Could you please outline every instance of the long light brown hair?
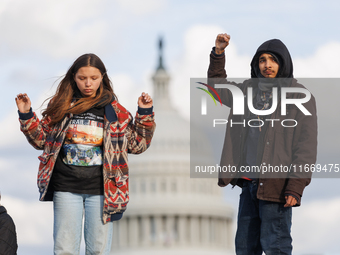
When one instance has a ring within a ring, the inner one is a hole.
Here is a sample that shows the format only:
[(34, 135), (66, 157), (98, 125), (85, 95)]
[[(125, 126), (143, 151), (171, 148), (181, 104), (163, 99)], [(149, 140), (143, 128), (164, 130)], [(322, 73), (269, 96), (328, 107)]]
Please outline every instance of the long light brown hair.
[[(117, 98), (113, 91), (111, 82), (107, 74), (106, 68), (100, 58), (94, 54), (84, 54), (74, 61), (64, 77), (58, 85), (55, 95), (48, 99), (51, 99), (46, 109), (42, 112), (42, 116), (45, 118), (49, 117), (51, 119), (48, 125), (52, 126), (61, 121), (65, 116), (65, 115), (70, 113), (75, 114), (80, 114), (99, 104), (104, 105), (111, 103), (112, 99), (117, 100)], [(78, 100), (71, 106), (71, 104), (74, 100), (75, 96), (81, 94), (74, 79), (75, 75), (81, 67), (87, 67), (89, 66), (97, 68), (101, 73), (103, 78), (95, 97), (83, 97)]]

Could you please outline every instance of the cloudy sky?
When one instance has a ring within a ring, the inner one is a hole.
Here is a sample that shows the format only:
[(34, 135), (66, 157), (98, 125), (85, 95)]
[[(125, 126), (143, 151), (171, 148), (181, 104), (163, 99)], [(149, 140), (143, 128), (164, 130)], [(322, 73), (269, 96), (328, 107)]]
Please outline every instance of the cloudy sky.
[[(135, 112), (137, 97), (143, 90), (152, 93), (151, 78), (157, 64), (157, 41), (160, 35), (164, 37), (165, 65), (171, 76), (171, 101), (182, 117), (189, 119), (189, 86), (191, 77), (205, 77), (209, 59), (209, 53), (218, 33), (227, 32), (232, 36), (227, 51), (227, 68), (229, 77), (250, 77), (249, 63), (257, 47), (265, 40), (279, 38), (286, 44), (293, 58), (295, 77), (305, 77), (339, 78), (340, 64), (340, 35), (338, 25), (340, 21), (340, 3), (336, 1), (262, 1), (227, 1), (127, 0), (104, 1), (74, 0), (45, 1), (41, 0), (0, 0), (0, 53), (1, 83), (0, 185), (2, 201), (16, 222), (19, 242), (19, 254), (50, 254), (52, 244), (52, 203), (39, 203), (36, 185), (37, 157), (41, 152), (30, 147), (20, 132), (14, 97), (21, 92), (26, 92), (32, 99), (34, 112), (41, 113), (43, 100), (53, 94), (59, 79), (79, 55), (90, 52), (97, 54), (103, 61), (113, 82), (115, 91), (121, 103), (131, 111)], [(338, 230), (340, 226), (340, 179), (315, 179), (305, 192), (302, 208), (294, 209), (293, 233), (295, 254), (338, 254)], [(228, 189), (225, 198), (236, 206), (237, 192)], [(334, 92), (325, 86), (321, 102)], [(338, 157), (331, 157), (332, 163), (340, 163)]]

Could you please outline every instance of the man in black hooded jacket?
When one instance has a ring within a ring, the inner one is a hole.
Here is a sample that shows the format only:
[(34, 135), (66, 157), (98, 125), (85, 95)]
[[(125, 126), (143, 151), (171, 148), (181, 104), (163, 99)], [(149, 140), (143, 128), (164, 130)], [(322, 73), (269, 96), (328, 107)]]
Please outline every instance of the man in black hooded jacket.
[[(280, 115), (281, 110), (280, 103), (277, 104), (277, 109), (267, 116), (256, 116), (246, 108), (243, 116), (233, 114), (233, 98), (231, 92), (226, 89), (216, 89), (221, 99), (222, 103), (231, 108), (228, 124), (231, 120), (235, 123), (246, 123), (251, 119), (258, 119), (258, 121), (252, 121), (251, 126), (241, 127), (237, 125), (227, 127), (221, 159), (221, 166), (234, 166), (238, 169), (238, 173), (219, 173), (219, 186), (223, 187), (229, 184), (241, 186), (242, 190), (240, 198), (238, 216), (238, 224), (235, 242), (236, 254), (243, 255), (278, 254), (292, 254), (292, 239), (290, 233), (291, 228), (292, 206), (300, 206), (303, 189), (310, 183), (312, 173), (295, 171), (291, 169), (312, 165), (316, 162), (317, 128), (316, 106), (314, 96), (303, 106), (312, 114), (306, 117), (295, 105), (287, 105), (287, 116)], [(253, 88), (253, 105), (256, 110), (267, 110), (271, 108), (274, 88), (278, 90), (279, 96), (283, 87), (305, 88), (293, 78), (293, 65), (288, 49), (279, 39), (273, 39), (263, 43), (257, 50), (251, 62), (251, 79), (235, 85), (246, 95), (248, 86)], [(214, 47), (210, 55), (210, 63), (208, 73), (208, 83), (213, 86), (218, 83), (230, 83), (226, 78), (224, 49), (229, 45), (230, 36), (226, 34), (219, 34), (216, 39)], [(266, 172), (254, 173), (240, 172), (241, 167), (261, 166), (286, 166), (289, 172), (270, 173)], [(292, 128), (286, 128), (279, 124), (283, 119), (294, 119), (298, 124)], [(303, 98), (302, 93), (290, 93), (289, 97), (299, 99)], [(266, 120), (271, 119), (281, 120), (274, 123)]]

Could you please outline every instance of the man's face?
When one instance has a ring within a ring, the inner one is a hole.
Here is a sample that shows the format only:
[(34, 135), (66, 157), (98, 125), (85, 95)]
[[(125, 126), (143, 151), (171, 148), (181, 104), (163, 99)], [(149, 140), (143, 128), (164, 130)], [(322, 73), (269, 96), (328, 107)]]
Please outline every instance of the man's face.
[(279, 69), (279, 65), (273, 56), (267, 53), (264, 53), (260, 55), (259, 60), (259, 68), (262, 75), (266, 78), (275, 78), (277, 74)]

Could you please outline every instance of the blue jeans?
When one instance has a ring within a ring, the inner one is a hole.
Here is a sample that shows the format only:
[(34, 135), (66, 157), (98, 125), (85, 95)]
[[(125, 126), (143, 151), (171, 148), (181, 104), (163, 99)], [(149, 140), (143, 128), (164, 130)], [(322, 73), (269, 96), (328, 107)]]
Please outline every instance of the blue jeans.
[(95, 254), (108, 255), (110, 252), (112, 240), (113, 222), (103, 224), (102, 216), (103, 206), (103, 195), (89, 195), (58, 191), (54, 193), (53, 203), (54, 207), (54, 254), (57, 255), (74, 255), (79, 254), (82, 233), (83, 213), (84, 215), (84, 236), (86, 248), (86, 255)]
[(257, 199), (257, 186), (256, 182), (244, 181), (242, 191), (240, 197), (237, 228), (235, 243), (237, 255), (261, 255), (263, 251), (267, 255), (292, 254), (292, 239), (290, 233), (291, 228), (292, 208), (290, 207), (284, 207), (283, 203), (270, 202)]

